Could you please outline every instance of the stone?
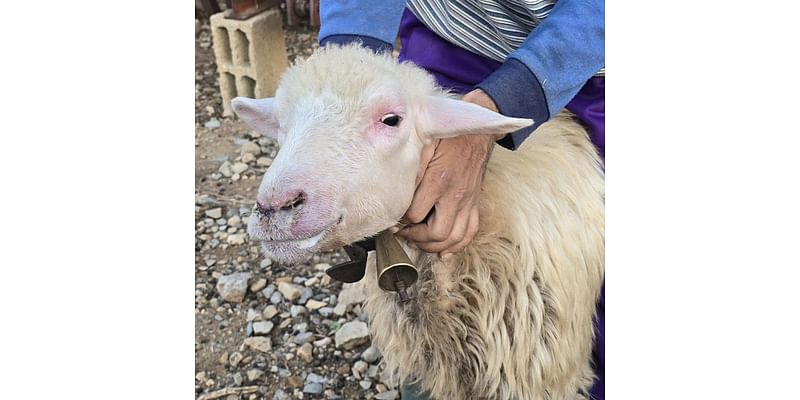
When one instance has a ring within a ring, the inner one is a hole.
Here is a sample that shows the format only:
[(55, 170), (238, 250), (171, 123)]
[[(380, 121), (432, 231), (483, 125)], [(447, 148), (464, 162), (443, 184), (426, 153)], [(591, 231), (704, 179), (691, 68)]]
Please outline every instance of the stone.
[(272, 398), (272, 400), (289, 400), (290, 398), (289, 394), (288, 394), (281, 389), (277, 389), (274, 394)]
[(229, 302), (238, 303), (242, 302), (246, 294), (248, 286), (248, 281), (251, 277), (251, 273), (235, 273), (230, 275), (225, 275), (219, 278), (216, 288), (222, 298)]
[(251, 369), (246, 372), (247, 378), (249, 382), (253, 382), (261, 378), (264, 374), (264, 372), (260, 370), (256, 369)]
[(392, 374), (390, 370), (386, 369), (380, 372), (379, 378), (380, 382), (384, 384), (390, 388), (394, 388), (398, 386), (398, 377)]
[(303, 385), (303, 381), (299, 376), (295, 375), (294, 375), (287, 378), (287, 383), (291, 386), (297, 388), (302, 386)]
[(211, 118), (211, 119), (204, 124), (204, 125), (206, 128), (211, 129), (219, 128), (221, 125), (220, 121), (216, 118)]
[(267, 280), (263, 278), (260, 278), (250, 286), (250, 291), (254, 293), (255, 293), (261, 290), (266, 287)]
[(247, 234), (246, 233), (243, 233), (239, 234), (233, 234), (229, 235), (226, 239), (226, 242), (231, 245), (240, 245), (245, 243)]
[(238, 227), (240, 224), (241, 226), (241, 217), (240, 217), (237, 215), (235, 215), (227, 220), (227, 225), (235, 227)]
[(362, 285), (355, 284), (357, 285), (349, 285), (343, 286), (343, 288), (337, 299), (337, 304), (333, 311), (335, 315), (341, 316), (345, 315), (349, 306), (352, 304), (356, 304), (361, 303), (366, 300), (366, 294)]
[(244, 346), (263, 353), (268, 353), (272, 350), (271, 340), (267, 337), (259, 336), (251, 337), (245, 338), (243, 342)]
[(312, 382), (316, 383), (325, 384), (328, 380), (322, 376), (319, 375), (312, 372), (306, 376), (305, 382)]
[(272, 265), (273, 261), (269, 258), (265, 258), (260, 262), (260, 266), (263, 270), (264, 269)]
[(240, 386), (243, 382), (243, 378), (241, 374), (241, 373), (238, 372), (232, 375), (234, 382), (237, 386)]
[(369, 333), (367, 324), (361, 321), (352, 321), (344, 324), (335, 334), (335, 338), (336, 347), (348, 350), (358, 345), (365, 343), (369, 340)]
[(300, 333), (294, 336), (292, 340), (295, 344), (302, 345), (306, 343), (307, 343), (313, 339), (313, 333), (311, 332), (303, 332), (305, 333)]
[(397, 390), (389, 390), (378, 394), (374, 396), (374, 399), (379, 400), (395, 400), (399, 398), (399, 394)]
[(269, 334), (273, 328), (274, 324), (270, 321), (260, 321), (253, 323), (253, 331), (254, 335), (261, 335), (261, 336)]
[(323, 307), (318, 310), (318, 312), (319, 314), (324, 317), (329, 317), (334, 311), (334, 309), (330, 307)]
[(317, 394), (321, 393), (323, 389), (321, 384), (317, 383), (307, 383), (303, 388), (303, 393), (316, 394)]
[(311, 299), (306, 302), (305, 307), (310, 310), (313, 311), (317, 310), (327, 305), (327, 303), (321, 301), (313, 300), (315, 299)]
[(336, 371), (338, 375), (345, 375), (349, 372), (350, 368), (348, 365), (343, 365), (338, 368), (337, 369)]
[(205, 211), (205, 215), (211, 218), (216, 219), (221, 218), (222, 214), (222, 209), (220, 208), (215, 208)]
[(248, 309), (247, 312), (246, 317), (246, 321), (248, 322), (252, 321), (259, 320), (262, 318), (262, 314), (257, 311), (253, 309)]
[(232, 166), (230, 162), (228, 161), (224, 161), (219, 168), (218, 171), (220, 174), (226, 177), (230, 177), (234, 174), (231, 168)]
[(296, 305), (292, 305), (290, 309), (290, 313), (292, 317), (296, 317), (303, 314), (307, 314), (307, 309), (303, 306)]
[(302, 293), (302, 288), (298, 285), (286, 282), (278, 282), (278, 290), (288, 301), (293, 301), (300, 297)]
[(271, 165), (272, 161), (273, 160), (267, 157), (259, 157), (256, 161), (257, 166), (263, 167), (267, 167)]
[(367, 380), (363, 380), (359, 382), (360, 387), (364, 389), (364, 390), (368, 390), (371, 387), (372, 383), (371, 381)]
[(297, 349), (297, 356), (301, 359), (307, 363), (310, 363), (313, 359), (313, 347), (311, 343), (305, 343)]
[(379, 350), (375, 347), (371, 346), (368, 348), (362, 353), (361, 358), (365, 361), (370, 364), (374, 363), (379, 359), (381, 355)]
[(236, 163), (232, 165), (231, 169), (234, 174), (240, 174), (247, 170), (248, 168), (247, 164), (243, 163), (239, 162), (241, 163)]
[(370, 365), (369, 369), (368, 367), (367, 376), (368, 378), (373, 379), (378, 376), (379, 369), (377, 365)]
[(316, 285), (319, 281), (320, 280), (316, 277), (314, 277), (307, 279), (304, 283), (304, 284), (306, 287), (310, 287)]
[(297, 303), (302, 305), (306, 303), (314, 294), (312, 289), (307, 287), (302, 289), (302, 293), (300, 297), (297, 301)]
[(249, 153), (245, 153), (241, 156), (241, 160), (242, 162), (247, 164), (252, 162), (255, 160), (255, 156), (253, 154)]
[(249, 154), (254, 155), (256, 156), (261, 154), (261, 149), (259, 145), (255, 143), (248, 141), (247, 140), (240, 148), (240, 153), (245, 154)]
[(270, 298), (270, 297), (277, 289), (275, 285), (271, 284), (269, 285), (261, 291), (262, 295), (266, 298)]
[(219, 84), (222, 97), (223, 115), (228, 116), (234, 115), (230, 101), (238, 95), (253, 98), (264, 98), (274, 96), (280, 75), (288, 66), (288, 62), (281, 11), (276, 7), (244, 20), (228, 19), (223, 12), (212, 15), (210, 19), (214, 52), (219, 76)]
[(268, 320), (272, 318), (276, 315), (278, 314), (278, 308), (273, 305), (268, 305), (264, 310), (262, 314), (263, 314), (263, 318)]
[(279, 292), (277, 291), (273, 293), (272, 294), (270, 298), (270, 302), (275, 305), (279, 304), (283, 302), (283, 295)]
[(352, 368), (352, 372), (355, 377), (359, 379), (361, 379), (362, 375), (366, 372), (368, 368), (368, 364), (366, 362), (359, 360), (354, 364)]
[(233, 352), (229, 357), (228, 361), (230, 366), (235, 367), (240, 363), (243, 358), (242, 354), (238, 352)]
[(330, 344), (332, 341), (330, 337), (326, 337), (324, 338), (313, 342), (313, 343), (315, 347), (324, 347)]

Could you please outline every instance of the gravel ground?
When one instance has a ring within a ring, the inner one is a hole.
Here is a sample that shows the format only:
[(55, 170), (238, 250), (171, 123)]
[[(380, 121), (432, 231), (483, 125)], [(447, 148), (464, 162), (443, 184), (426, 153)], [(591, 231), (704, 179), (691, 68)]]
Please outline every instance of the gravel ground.
[[(398, 399), (396, 384), (381, 368), (379, 351), (371, 347), (366, 330), (366, 317), (361, 306), (365, 295), (361, 288), (331, 281), (323, 272), (328, 266), (344, 260), (342, 251), (317, 254), (306, 263), (295, 265), (278, 264), (261, 254), (258, 244), (250, 241), (246, 233), (246, 226), (259, 182), (277, 152), (276, 144), (252, 131), (236, 119), (222, 117), (222, 109), (208, 19), (196, 22), (196, 105), (195, 282), (195, 390), (197, 399)], [(305, 27), (285, 29), (290, 60), (308, 56), (316, 45), (316, 30)]]

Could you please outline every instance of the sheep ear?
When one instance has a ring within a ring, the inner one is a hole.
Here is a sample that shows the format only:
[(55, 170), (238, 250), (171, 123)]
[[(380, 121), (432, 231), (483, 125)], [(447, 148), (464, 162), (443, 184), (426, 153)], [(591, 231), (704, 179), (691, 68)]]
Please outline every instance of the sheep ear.
[(531, 125), (533, 121), (529, 119), (507, 117), (475, 104), (459, 100), (434, 96), (429, 96), (418, 109), (417, 130), (421, 136), (431, 139), (440, 139), (471, 134), (506, 134)]
[(265, 135), (276, 139), (279, 131), (279, 125), (275, 113), (274, 98), (253, 99), (242, 97), (236, 97), (230, 102), (234, 111), (247, 125)]

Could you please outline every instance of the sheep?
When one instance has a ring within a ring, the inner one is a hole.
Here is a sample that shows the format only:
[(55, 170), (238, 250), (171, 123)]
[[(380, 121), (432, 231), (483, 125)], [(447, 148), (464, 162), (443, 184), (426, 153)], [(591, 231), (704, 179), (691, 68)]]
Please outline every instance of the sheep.
[[(584, 129), (566, 110), (544, 124), (514, 152), (496, 146), (489, 160), (481, 194), (479, 231), (466, 250), (444, 260), (401, 242), (419, 269), (419, 281), (409, 289), (414, 299), (403, 303), (396, 294), (379, 289), (372, 254), (363, 283), (367, 292), (366, 307), (373, 344), (381, 350), (387, 367), (403, 382), (413, 382), (435, 399), (585, 399), (594, 378), (591, 363), (594, 312), (604, 276), (604, 168)], [(332, 250), (396, 226), (412, 200), (422, 149), (444, 138), (467, 134), (505, 133), (531, 125), (531, 120), (506, 117), (461, 100), (436, 85), (430, 74), (410, 63), (399, 63), (391, 56), (352, 46), (319, 48), (308, 60), (295, 63), (282, 77), (274, 99), (233, 99), (233, 109), (249, 126), (278, 141), (281, 150), (261, 181), (248, 231), (276, 261), (297, 262), (319, 251)]]

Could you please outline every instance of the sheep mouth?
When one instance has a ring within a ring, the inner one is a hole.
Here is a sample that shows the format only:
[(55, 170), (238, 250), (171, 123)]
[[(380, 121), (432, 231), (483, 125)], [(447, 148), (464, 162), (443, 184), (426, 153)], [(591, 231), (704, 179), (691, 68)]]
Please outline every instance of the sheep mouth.
[(294, 262), (312, 255), (316, 252), (322, 250), (326, 237), (341, 223), (343, 218), (341, 217), (333, 223), (327, 225), (322, 229), (315, 233), (308, 234), (301, 237), (273, 239), (263, 234), (259, 235), (250, 235), (255, 237), (262, 243), (262, 248), (276, 260), (286, 262)]

